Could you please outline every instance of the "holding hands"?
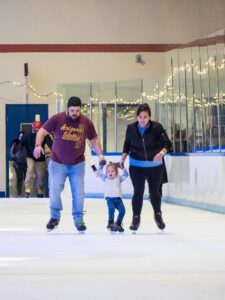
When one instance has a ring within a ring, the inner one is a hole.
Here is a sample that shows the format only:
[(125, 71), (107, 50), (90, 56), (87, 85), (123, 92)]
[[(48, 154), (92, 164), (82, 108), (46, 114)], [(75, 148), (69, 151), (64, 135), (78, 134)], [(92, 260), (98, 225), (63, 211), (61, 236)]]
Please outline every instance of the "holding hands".
[(103, 155), (100, 155), (99, 158), (99, 168), (102, 169), (104, 169), (102, 168), (106, 165), (106, 161)]
[(117, 168), (125, 169), (124, 168), (124, 163), (120, 161), (121, 162), (117, 162), (116, 164)]

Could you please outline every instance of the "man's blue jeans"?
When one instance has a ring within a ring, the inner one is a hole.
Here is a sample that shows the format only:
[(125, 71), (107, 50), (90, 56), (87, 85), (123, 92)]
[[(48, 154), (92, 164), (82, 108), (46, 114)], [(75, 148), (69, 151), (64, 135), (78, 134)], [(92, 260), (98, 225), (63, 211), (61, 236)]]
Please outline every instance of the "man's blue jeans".
[(61, 198), (61, 192), (63, 191), (65, 182), (68, 176), (70, 184), (72, 195), (72, 212), (73, 218), (75, 223), (83, 221), (83, 216), (84, 194), (84, 177), (85, 163), (83, 162), (79, 163), (75, 165), (66, 165), (58, 163), (52, 160), (51, 159), (48, 166), (49, 176), (49, 183), (50, 205), (50, 210), (51, 218), (60, 219), (61, 211), (63, 208)]

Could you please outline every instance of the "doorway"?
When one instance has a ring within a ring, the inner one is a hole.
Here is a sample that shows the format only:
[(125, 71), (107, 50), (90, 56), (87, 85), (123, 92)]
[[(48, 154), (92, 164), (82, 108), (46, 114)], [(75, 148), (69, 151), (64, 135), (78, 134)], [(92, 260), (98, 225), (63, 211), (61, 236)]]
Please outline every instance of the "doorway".
[(12, 193), (10, 196), (10, 188), (13, 182), (14, 176), (12, 164), (10, 160), (10, 146), (12, 141), (18, 136), (18, 132), (22, 130), (27, 131), (31, 130), (32, 123), (35, 121), (35, 116), (38, 115), (40, 116), (40, 120), (43, 124), (48, 118), (48, 104), (6, 104), (6, 197), (14, 196)]

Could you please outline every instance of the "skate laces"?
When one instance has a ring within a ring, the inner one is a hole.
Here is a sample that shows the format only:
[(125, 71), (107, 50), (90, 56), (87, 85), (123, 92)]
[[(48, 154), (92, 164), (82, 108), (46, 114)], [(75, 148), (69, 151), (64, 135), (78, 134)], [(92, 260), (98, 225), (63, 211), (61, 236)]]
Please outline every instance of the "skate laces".
[(54, 224), (58, 224), (59, 220), (58, 222), (58, 219), (51, 218), (49, 222), (49, 224), (56, 225)]
[(132, 225), (136, 226), (137, 225), (140, 223), (140, 216), (133, 216)]
[(165, 227), (166, 226), (163, 220), (162, 215), (161, 213), (155, 213), (154, 216), (155, 221), (159, 229), (163, 230)]
[(85, 222), (84, 221), (80, 221), (76, 223), (76, 225), (81, 226), (85, 225)]
[(159, 223), (163, 223), (162, 214), (160, 213), (155, 213), (155, 218)]
[(85, 225), (85, 222), (83, 221), (79, 224), (84, 225)]

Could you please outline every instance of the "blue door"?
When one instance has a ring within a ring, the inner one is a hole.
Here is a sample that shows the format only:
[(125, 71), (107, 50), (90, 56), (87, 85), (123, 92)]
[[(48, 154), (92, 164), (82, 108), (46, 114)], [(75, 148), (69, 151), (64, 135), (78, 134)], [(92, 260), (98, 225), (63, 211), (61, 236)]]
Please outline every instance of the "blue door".
[(7, 104), (6, 107), (6, 196), (9, 197), (9, 162), (10, 158), (9, 154), (11, 141), (17, 137), (19, 131), (24, 130), (26, 131), (30, 129), (32, 124), (35, 120), (35, 116), (38, 115), (40, 116), (40, 120), (43, 124), (48, 118), (48, 104)]

